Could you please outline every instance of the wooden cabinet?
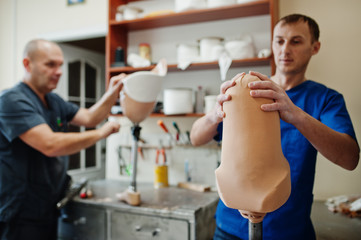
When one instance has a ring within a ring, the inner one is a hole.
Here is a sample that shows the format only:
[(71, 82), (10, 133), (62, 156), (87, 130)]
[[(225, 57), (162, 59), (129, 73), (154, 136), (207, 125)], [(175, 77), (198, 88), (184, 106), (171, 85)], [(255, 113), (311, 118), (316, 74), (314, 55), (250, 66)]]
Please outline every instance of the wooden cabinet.
[[(241, 4), (231, 5), (222, 7), (197, 10), (193, 10), (182, 12), (136, 19), (135, 20), (115, 21), (116, 10), (118, 6), (132, 2), (139, 2), (139, 0), (109, 0), (108, 27), (108, 34), (106, 40), (106, 78), (109, 82), (110, 77), (123, 72), (129, 73), (141, 70), (150, 70), (153, 66), (145, 68), (119, 67), (110, 67), (115, 58), (115, 51), (118, 46), (123, 47), (125, 56), (127, 56), (128, 40), (128, 33), (134, 31), (152, 29), (156, 28), (190, 24), (203, 22), (237, 18), (243, 18), (262, 15), (269, 15), (272, 29), (278, 18), (278, 0), (265, 0), (253, 1)], [(254, 66), (263, 66), (272, 65), (272, 72), (274, 72), (274, 66), (272, 58), (252, 58), (252, 59), (233, 60), (231, 67)], [(193, 70), (214, 69), (218, 68), (218, 62), (205, 62), (192, 64), (187, 70)], [(168, 68), (170, 72), (175, 71), (179, 71), (176, 64), (169, 64)]]

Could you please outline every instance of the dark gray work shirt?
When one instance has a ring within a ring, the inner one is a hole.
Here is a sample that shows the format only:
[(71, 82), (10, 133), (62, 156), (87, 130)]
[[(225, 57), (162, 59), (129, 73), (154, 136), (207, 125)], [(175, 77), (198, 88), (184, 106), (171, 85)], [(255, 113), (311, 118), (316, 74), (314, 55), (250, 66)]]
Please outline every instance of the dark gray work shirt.
[(69, 178), (66, 172), (68, 167), (68, 159), (66, 156), (56, 157), (48, 157), (28, 145), (18, 137), (28, 130), (40, 124), (48, 124), (54, 132), (66, 132), (68, 123), (75, 115), (80, 108), (76, 105), (65, 101), (55, 93), (50, 93), (46, 95), (47, 107), (43, 104), (38, 96), (24, 83), (20, 83), (12, 88), (4, 91), (0, 95), (0, 221), (6, 222), (10, 221), (16, 217), (23, 219), (41, 221), (46, 221), (54, 218), (56, 202), (63, 196)]

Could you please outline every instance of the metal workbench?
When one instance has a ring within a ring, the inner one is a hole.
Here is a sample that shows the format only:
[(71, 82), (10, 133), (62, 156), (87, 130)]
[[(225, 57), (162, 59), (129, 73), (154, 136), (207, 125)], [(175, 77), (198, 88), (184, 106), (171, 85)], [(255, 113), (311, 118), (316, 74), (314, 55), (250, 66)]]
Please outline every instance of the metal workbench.
[[(154, 189), (152, 184), (138, 183), (138, 190), (141, 194), (141, 205), (137, 207), (129, 205), (118, 200), (115, 195), (127, 189), (129, 183), (113, 180), (100, 180), (90, 183), (95, 196), (90, 199), (76, 199), (68, 204), (65, 209), (69, 218), (60, 221), (59, 240), (81, 239), (87, 240), (148, 239), (173, 239), (190, 240), (201, 239), (212, 239), (215, 227), (214, 215), (219, 198), (217, 192), (208, 192), (202, 193), (174, 187)], [(342, 214), (329, 211), (323, 201), (314, 201), (311, 216), (318, 240), (361, 240), (361, 218), (350, 218)]]
[(155, 189), (152, 184), (145, 184), (139, 183), (137, 188), (141, 195), (141, 206), (132, 206), (120, 201), (116, 197), (116, 193), (120, 193), (127, 189), (129, 183), (113, 180), (101, 180), (90, 183), (94, 197), (89, 199), (81, 199), (77, 198), (71, 202), (64, 208), (66, 217), (60, 220), (59, 229), (59, 235), (58, 239), (76, 239), (89, 240), (110, 239), (114, 240), (121, 239), (127, 240), (142, 239), (161, 239), (167, 240), (171, 239), (178, 240), (212, 239), (215, 227), (214, 215), (219, 198), (217, 192), (197, 192), (185, 189), (174, 187)]

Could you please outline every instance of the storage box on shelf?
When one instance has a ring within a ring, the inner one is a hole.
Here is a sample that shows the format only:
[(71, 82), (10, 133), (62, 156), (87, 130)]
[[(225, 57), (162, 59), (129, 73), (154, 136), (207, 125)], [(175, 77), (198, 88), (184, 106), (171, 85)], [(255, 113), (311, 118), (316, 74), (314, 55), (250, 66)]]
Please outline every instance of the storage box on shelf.
[[(109, 0), (108, 29), (108, 34), (106, 40), (106, 86), (111, 77), (120, 73), (130, 73), (138, 71), (151, 70), (154, 66), (142, 68), (135, 68), (127, 66), (121, 67), (111, 67), (113, 61), (114, 61), (116, 49), (120, 46), (124, 51), (124, 56), (128, 55), (127, 49), (128, 47), (128, 33), (134, 31), (152, 29), (170, 26), (182, 25), (205, 22), (264, 15), (269, 15), (272, 29), (278, 18), (278, 0), (266, 0), (252, 1), (244, 3), (218, 7), (185, 11), (146, 17), (129, 20), (118, 21), (115, 19), (117, 8), (121, 5), (127, 4), (131, 2), (141, 2), (138, 0)], [(266, 58), (251, 58), (247, 59), (233, 60), (231, 67), (267, 66), (271, 66), (273, 73), (275, 68), (272, 57)], [(199, 70), (218, 69), (218, 61), (194, 63), (189, 66), (185, 71), (194, 70)], [(172, 72), (183, 71), (177, 68), (177, 64), (168, 64), (168, 71)], [(203, 114), (196, 114), (195, 115), (200, 116)]]

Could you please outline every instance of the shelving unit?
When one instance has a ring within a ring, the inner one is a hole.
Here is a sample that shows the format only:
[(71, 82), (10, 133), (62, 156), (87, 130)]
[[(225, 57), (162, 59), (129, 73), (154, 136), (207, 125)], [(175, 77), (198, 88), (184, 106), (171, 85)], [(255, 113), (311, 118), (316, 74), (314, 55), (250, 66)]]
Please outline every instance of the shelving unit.
[[(233, 60), (231, 66), (232, 67), (258, 66), (270, 65), (272, 60), (271, 58), (251, 58), (249, 59)], [(212, 62), (208, 62), (196, 63), (191, 64), (187, 69), (187, 71), (196, 70), (202, 70), (217, 69), (219, 68), (217, 60)], [(135, 68), (127, 66), (125, 67), (113, 67), (109, 70), (111, 74), (114, 73), (118, 73), (122, 72), (126, 73), (130, 73), (138, 71), (146, 71), (150, 70), (155, 67), (153, 65), (149, 67), (139, 68)], [(178, 69), (176, 64), (169, 64), (168, 67), (168, 71), (171, 72), (184, 71), (182, 70)]]
[[(272, 29), (278, 18), (278, 0), (263, 0), (253, 1), (246, 3), (206, 9), (195, 10), (156, 16), (140, 18), (133, 20), (116, 21), (115, 18), (117, 6), (134, 2), (139, 2), (139, 0), (109, 0), (108, 25), (108, 34), (106, 38), (106, 87), (108, 86), (108, 82), (111, 77), (120, 73), (132, 73), (132, 72), (148, 70), (152, 69), (154, 66), (143, 68), (135, 68), (127, 66), (123, 67), (110, 67), (114, 60), (116, 47), (121, 46), (124, 50), (124, 55), (127, 56), (128, 40), (128, 33), (134, 31), (152, 29), (163, 27), (205, 22), (229, 19), (240, 18), (263, 15), (269, 15)], [(272, 57), (268, 58), (253, 58), (249, 59), (233, 60), (231, 67), (262, 66), (271, 66), (273, 73), (275, 69)], [(199, 70), (218, 69), (218, 61), (210, 62), (194, 63), (189, 66), (185, 71)], [(183, 70), (178, 69), (176, 64), (168, 64), (168, 72), (179, 72)]]
[[(153, 113), (149, 116), (152, 117), (156, 118), (171, 117), (201, 117), (205, 115), (202, 113), (194, 113), (184, 114), (170, 115), (166, 115), (162, 113)], [(112, 114), (112, 116), (122, 116), (122, 114)]]

